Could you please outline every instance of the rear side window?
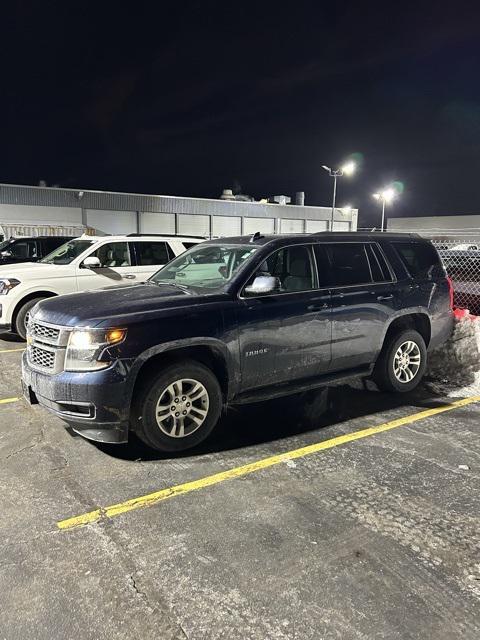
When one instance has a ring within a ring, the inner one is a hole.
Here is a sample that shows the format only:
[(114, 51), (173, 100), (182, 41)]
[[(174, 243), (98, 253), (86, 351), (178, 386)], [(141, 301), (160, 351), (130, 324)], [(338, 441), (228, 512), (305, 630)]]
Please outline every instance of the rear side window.
[(409, 274), (414, 278), (423, 278), (435, 275), (443, 274), (443, 267), (439, 255), (432, 245), (428, 243), (392, 243)]
[(72, 238), (68, 237), (55, 236), (50, 238), (43, 238), (43, 242), (45, 249), (46, 254), (54, 250), (58, 247), (65, 243)]
[(140, 243), (139, 241), (136, 245), (137, 262), (138, 266), (166, 265), (171, 259), (175, 257), (167, 242), (146, 242)]
[(377, 245), (367, 244), (366, 247), (367, 254), (374, 282), (390, 282), (392, 279), (387, 263), (382, 253)]
[(330, 286), (334, 287), (349, 286), (371, 283), (372, 279), (369, 264), (364, 244), (358, 243), (340, 243), (338, 244), (324, 244), (323, 246), (326, 250), (328, 262), (328, 270), (326, 274), (321, 274), (322, 254), (322, 244), (315, 247), (320, 274), (321, 286)]

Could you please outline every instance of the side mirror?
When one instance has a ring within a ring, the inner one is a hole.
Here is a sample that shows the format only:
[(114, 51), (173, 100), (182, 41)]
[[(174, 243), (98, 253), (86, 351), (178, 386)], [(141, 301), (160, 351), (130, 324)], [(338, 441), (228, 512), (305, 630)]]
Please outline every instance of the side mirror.
[(245, 295), (250, 296), (259, 295), (263, 295), (279, 291), (280, 287), (280, 282), (277, 277), (269, 276), (256, 276), (252, 284), (244, 288)]
[(0, 253), (1, 257), (8, 258), (12, 257), (12, 253), (10, 251), (6, 250)]
[(94, 256), (89, 256), (83, 261), (81, 266), (84, 268), (92, 269), (101, 268), (101, 264), (99, 258)]

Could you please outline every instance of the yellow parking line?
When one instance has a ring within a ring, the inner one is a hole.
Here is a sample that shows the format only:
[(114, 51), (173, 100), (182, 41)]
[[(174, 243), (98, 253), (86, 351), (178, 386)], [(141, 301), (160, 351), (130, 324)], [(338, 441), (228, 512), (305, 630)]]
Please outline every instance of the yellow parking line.
[(480, 401), (480, 395), (453, 402), (448, 405), (430, 409), (410, 415), (373, 427), (368, 428), (276, 455), (189, 482), (164, 489), (103, 508), (96, 509), (87, 513), (57, 522), (57, 527), (63, 530), (75, 528), (107, 517), (111, 518), (133, 510), (149, 506), (168, 499), (258, 471), (274, 466), (286, 461), (302, 457), (374, 435), (409, 424)]
[(6, 353), (15, 352), (24, 351), (25, 349), (25, 347), (21, 347), (23, 348), (18, 348), (10, 349), (0, 350), (0, 354), (2, 353)]
[(20, 400), (20, 398), (18, 397), (14, 397), (10, 398), (0, 399), (0, 405), (3, 404), (7, 404), (16, 402)]

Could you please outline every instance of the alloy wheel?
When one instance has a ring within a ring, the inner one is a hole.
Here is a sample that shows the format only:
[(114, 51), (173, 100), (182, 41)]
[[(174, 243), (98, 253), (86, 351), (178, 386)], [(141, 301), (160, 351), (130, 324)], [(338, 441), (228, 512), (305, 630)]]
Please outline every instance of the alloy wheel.
[(400, 345), (394, 355), (393, 368), (396, 379), (400, 382), (404, 384), (411, 382), (415, 377), (420, 369), (421, 361), (421, 352), (419, 347), (413, 340), (408, 340)]
[(170, 437), (177, 438), (183, 438), (191, 435), (201, 427), (207, 417), (209, 408), (209, 395), (204, 385), (195, 379), (179, 379), (172, 383), (161, 393), (157, 403), (155, 412), (157, 424), (161, 431)]

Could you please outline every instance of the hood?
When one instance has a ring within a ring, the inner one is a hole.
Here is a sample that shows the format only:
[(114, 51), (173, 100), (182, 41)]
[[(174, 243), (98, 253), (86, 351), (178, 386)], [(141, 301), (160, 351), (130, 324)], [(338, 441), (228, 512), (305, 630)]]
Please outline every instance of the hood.
[(117, 324), (120, 319), (124, 323), (134, 322), (139, 319), (145, 319), (150, 314), (158, 313), (164, 310), (179, 307), (187, 307), (205, 300), (210, 301), (223, 298), (227, 294), (211, 295), (201, 295), (183, 291), (174, 286), (146, 284), (116, 286), (98, 290), (64, 295), (60, 297), (49, 298), (41, 302), (34, 314), (35, 319), (63, 326), (107, 326)]
[(20, 263), (5, 265), (0, 264), (0, 278), (16, 278), (20, 280), (23, 274), (28, 274), (28, 279), (41, 279), (46, 275), (50, 276), (60, 275), (60, 270), (72, 268), (68, 265), (57, 265), (35, 262), (23, 262), (25, 263)]

